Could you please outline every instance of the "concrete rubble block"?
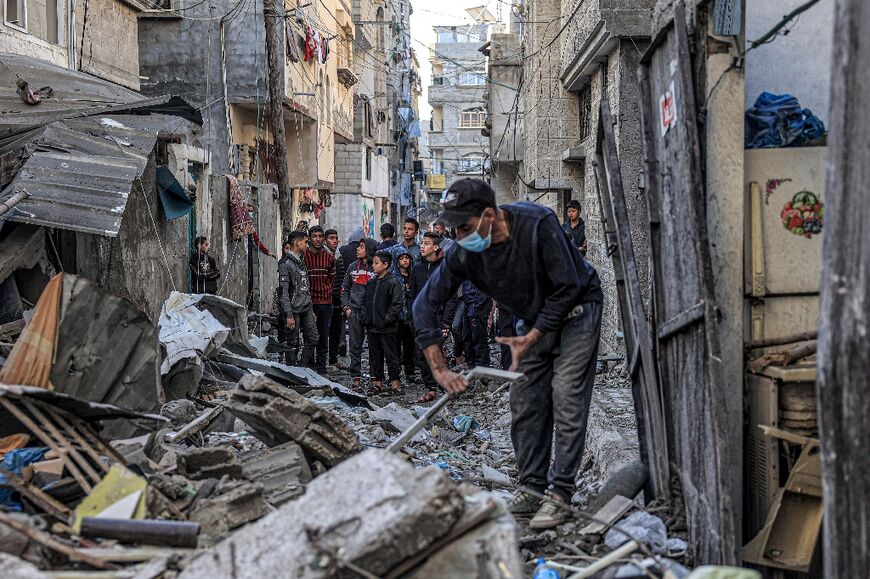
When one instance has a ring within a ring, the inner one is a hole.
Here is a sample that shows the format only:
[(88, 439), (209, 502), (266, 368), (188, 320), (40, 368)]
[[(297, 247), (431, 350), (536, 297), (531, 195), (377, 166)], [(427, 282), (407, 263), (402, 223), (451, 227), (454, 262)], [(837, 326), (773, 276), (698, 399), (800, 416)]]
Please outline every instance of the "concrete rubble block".
[(357, 576), (348, 570), (334, 567), (334, 555), (381, 577), (402, 561), (423, 551), (449, 532), (462, 515), (466, 505), (458, 489), (444, 472), (435, 468), (416, 469), (398, 456), (382, 450), (370, 449), (347, 460), (314, 480), (301, 498), (283, 505), (275, 512), (240, 530), (194, 560), (180, 575), (180, 579), (210, 579), (224, 575), (230, 567), (236, 569), (236, 579), (260, 579), (267, 577), (315, 578)]
[(452, 579), (474, 579), (490, 577), (511, 577), (520, 578), (526, 576), (519, 548), (520, 529), (511, 514), (504, 514), (471, 530), (441, 549), (406, 577), (418, 579), (425, 579), (437, 577), (448, 577)]
[(245, 524), (263, 517), (267, 510), (263, 486), (256, 483), (242, 483), (220, 495), (200, 500), (194, 510), (190, 513), (189, 520), (200, 523), (202, 527), (201, 533), (207, 539), (216, 539), (224, 535), (228, 532)]
[[(384, 426), (386, 430), (397, 434), (403, 432), (416, 422), (417, 418), (412, 410), (403, 407), (394, 402), (391, 402), (383, 407), (377, 408), (368, 412), (369, 417), (374, 421)], [(422, 442), (428, 438), (428, 434), (424, 429), (417, 433), (412, 440), (414, 442)]]
[(298, 443), (310, 459), (319, 461), (328, 467), (333, 466), (350, 455), (358, 452), (361, 448), (357, 435), (336, 413), (315, 403), (290, 389), (262, 376), (249, 375), (242, 378), (237, 389), (232, 392), (226, 406), (229, 411), (250, 426), (252, 434), (269, 446), (274, 446), (291, 441)]
[(177, 461), (177, 473), (192, 480), (199, 480), (211, 478), (220, 478), (225, 475), (235, 479), (243, 478), (243, 472), (242, 465), (238, 460), (234, 451), (226, 447), (203, 447), (199, 448), (193, 448), (179, 455)]
[(274, 506), (279, 506), (291, 499), (303, 494), (306, 484), (312, 480), (312, 474), (301, 447), (293, 442), (289, 442), (258, 452), (242, 460), (242, 466), (245, 477), (262, 485), (268, 502)]

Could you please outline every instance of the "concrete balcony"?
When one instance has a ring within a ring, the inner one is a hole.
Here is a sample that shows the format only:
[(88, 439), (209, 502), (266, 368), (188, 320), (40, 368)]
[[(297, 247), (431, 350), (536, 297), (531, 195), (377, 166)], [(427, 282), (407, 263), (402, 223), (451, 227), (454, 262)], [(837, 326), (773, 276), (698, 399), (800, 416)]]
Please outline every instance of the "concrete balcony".
[(596, 0), (574, 0), (574, 2), (584, 2), (573, 22), (579, 23), (579, 30), (577, 34), (582, 43), (575, 53), (567, 55), (560, 78), (566, 89), (573, 91), (579, 91), (588, 83), (591, 76), (601, 65), (617, 45), (621, 38), (643, 39), (650, 38), (653, 7), (656, 3), (652, 0)]

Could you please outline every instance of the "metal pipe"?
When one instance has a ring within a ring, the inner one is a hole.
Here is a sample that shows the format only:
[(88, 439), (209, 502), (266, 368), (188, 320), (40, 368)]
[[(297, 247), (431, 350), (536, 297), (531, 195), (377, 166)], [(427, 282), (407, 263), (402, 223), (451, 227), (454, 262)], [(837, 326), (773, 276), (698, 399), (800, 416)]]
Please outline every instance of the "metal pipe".
[(114, 539), (124, 542), (186, 548), (196, 548), (200, 527), (200, 523), (181, 521), (155, 520), (134, 520), (90, 517), (86, 517), (82, 520), (81, 529), (82, 536), (88, 538), (103, 538)]
[(28, 197), (29, 197), (29, 193), (25, 191), (21, 191), (13, 195), (4, 201), (0, 203), (0, 215), (3, 215), (11, 209), (20, 202)]

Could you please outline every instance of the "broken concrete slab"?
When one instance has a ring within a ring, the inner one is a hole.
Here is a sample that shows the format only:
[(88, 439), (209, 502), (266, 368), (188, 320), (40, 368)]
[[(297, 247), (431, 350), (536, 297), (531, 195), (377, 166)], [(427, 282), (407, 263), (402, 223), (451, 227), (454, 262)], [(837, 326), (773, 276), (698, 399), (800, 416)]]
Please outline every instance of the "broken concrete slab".
[[(245, 524), (263, 517), (267, 510), (263, 486), (256, 483), (241, 483), (225, 493), (198, 501), (194, 509), (189, 516), (189, 521), (201, 523), (201, 534), (207, 541), (219, 539), (228, 532)], [(218, 572), (213, 577), (222, 575)]]
[(299, 445), (293, 442), (289, 442), (261, 451), (242, 459), (242, 466), (245, 477), (263, 485), (267, 501), (274, 506), (278, 506), (304, 493), (305, 485), (313, 479), (309, 466)]
[[(395, 402), (391, 402), (385, 406), (368, 411), (368, 415), (375, 421), (394, 433), (400, 433), (409, 429), (417, 420), (413, 411), (407, 408), (400, 406)], [(412, 438), (412, 442), (421, 442), (427, 439), (428, 435), (425, 430), (421, 430)]]
[(341, 417), (332, 411), (317, 404), (294, 391), (263, 376), (250, 375), (242, 378), (237, 389), (233, 391), (225, 405), (230, 412), (250, 426), (252, 434), (269, 446), (274, 446), (291, 441), (298, 443), (309, 457), (331, 467), (347, 457), (359, 451), (361, 447), (357, 436)]
[(512, 484), (509, 476), (501, 471), (482, 463), (481, 469), (482, 467), (483, 480), (491, 482), (504, 486), (509, 486)]
[(425, 579), (435, 577), (448, 577), (452, 579), (475, 579), (483, 577), (524, 577), (523, 561), (520, 555), (519, 544), (520, 532), (517, 524), (511, 515), (506, 513), (473, 529), (434, 554), (422, 566), (405, 576), (409, 578)]
[(224, 575), (229, 568), (236, 569), (236, 579), (259, 579), (277, 576), (305, 578), (357, 576), (335, 564), (335, 558), (360, 567), (375, 575), (382, 576), (400, 562), (426, 549), (449, 532), (462, 515), (465, 503), (457, 488), (442, 470), (434, 468), (417, 469), (397, 456), (379, 449), (370, 449), (345, 461), (313, 481), (304, 496), (283, 506), (275, 512), (237, 532), (194, 560), (180, 575), (180, 579), (210, 579)]
[(193, 448), (179, 455), (177, 461), (177, 470), (179, 474), (193, 480), (201, 480), (209, 478), (219, 478), (226, 476), (236, 479), (241, 479), (243, 475), (242, 465), (238, 460), (234, 451), (226, 447), (203, 447), (199, 448)]

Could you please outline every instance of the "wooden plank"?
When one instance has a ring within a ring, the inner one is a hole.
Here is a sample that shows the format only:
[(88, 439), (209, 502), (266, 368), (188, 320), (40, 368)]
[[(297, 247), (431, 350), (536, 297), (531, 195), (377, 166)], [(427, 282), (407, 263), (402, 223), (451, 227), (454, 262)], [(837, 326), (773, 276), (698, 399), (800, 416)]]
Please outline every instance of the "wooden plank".
[[(616, 281), (615, 281), (620, 318), (625, 325), (631, 316), (627, 298), (622, 262), (617, 241), (611, 204), (609, 185), (606, 179), (602, 179), (601, 170), (605, 169), (603, 157), (599, 152), (592, 163), (601, 219), (607, 247), (614, 247), (615, 251), (609, 252), (613, 265)], [(634, 377), (639, 357), (633, 333), (630, 329), (624, 333), (626, 351), (630, 353), (630, 371), (634, 409), (641, 460), (649, 468), (655, 452), (651, 445), (647, 422), (642, 382)], [(599, 121), (597, 139), (599, 143), (603, 140), (603, 127)], [(654, 495), (656, 491), (652, 484), (648, 484), (644, 494)]]
[(84, 438), (70, 423), (66, 421), (60, 413), (50, 409), (46, 408), (48, 415), (56, 421), (67, 434), (73, 438), (79, 445), (102, 470), (105, 474), (109, 472), (110, 467)]
[(634, 334), (634, 341), (639, 352), (640, 367), (639, 372), (642, 376), (642, 392), (649, 445), (653, 452), (650, 458), (650, 477), (655, 495), (665, 498), (669, 497), (669, 466), (667, 436), (664, 419), (663, 404), (653, 357), (650, 335), (643, 303), (640, 281), (631, 236), (630, 225), (612, 119), (608, 101), (603, 99), (600, 106), (600, 123), (603, 130), (602, 144), (604, 163), (618, 243), (626, 289), (625, 295), (630, 319), (624, 320), (624, 326)]
[(681, 312), (668, 320), (661, 325), (658, 331), (658, 336), (660, 340), (665, 340), (693, 325), (705, 319), (706, 307), (704, 300), (688, 309)]
[(66, 456), (76, 463), (91, 479), (96, 485), (102, 478), (94, 468), (77, 449), (58, 429), (36, 405), (24, 399), (23, 403), (28, 410), (39, 422), (41, 426), (45, 427), (58, 443), (64, 447)]
[[(870, 250), (868, 246), (866, 224), (870, 213), (866, 195), (870, 182), (870, 139), (862, 119), (870, 106), (870, 44), (870, 4), (864, 0), (837, 0), (834, 4), (834, 46), (832, 58), (827, 177), (825, 230), (819, 335), (819, 373), (817, 382), (824, 486), (824, 577), (866, 577), (870, 566), (870, 542), (867, 537), (870, 514), (867, 450), (870, 445), (870, 381), (868, 377), (870, 350), (867, 346), (868, 300), (867, 273), (870, 269)], [(811, 13), (804, 18), (816, 17)]]
[(616, 495), (594, 514), (594, 520), (579, 531), (579, 535), (596, 534), (600, 534), (609, 529), (615, 523), (619, 521), (622, 517), (633, 505), (634, 501), (620, 495)]
[(93, 487), (84, 477), (76, 464), (68, 458), (66, 446), (56, 441), (53, 437), (46, 434), (41, 427), (15, 405), (4, 397), (0, 397), (0, 403), (11, 414), (47, 446), (54, 450), (64, 462), (73, 477), (83, 490), (88, 494), (92, 491)]
[(5, 477), (7, 485), (15, 490), (46, 512), (63, 522), (68, 522), (71, 512), (69, 508), (37, 487), (27, 483), (15, 474), (15, 473), (0, 465), (0, 473)]

